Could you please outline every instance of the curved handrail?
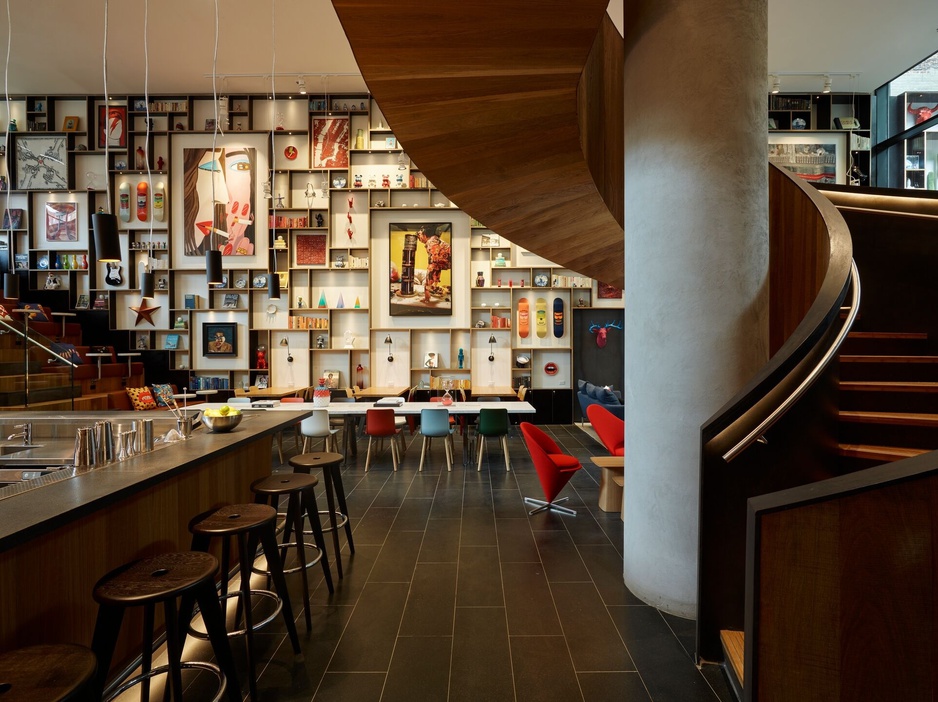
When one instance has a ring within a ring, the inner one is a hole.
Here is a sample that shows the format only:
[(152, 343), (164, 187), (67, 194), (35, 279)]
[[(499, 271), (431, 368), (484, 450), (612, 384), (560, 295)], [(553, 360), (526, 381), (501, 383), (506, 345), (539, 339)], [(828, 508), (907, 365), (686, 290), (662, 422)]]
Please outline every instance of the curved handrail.
[(29, 343), (45, 352), (50, 356), (54, 356), (56, 360), (77, 369), (78, 364), (71, 361), (31, 336), (29, 336), (27, 332), (9, 324), (6, 320), (0, 318), (0, 325), (16, 335), (22, 338)]
[(835, 357), (858, 315), (861, 295), (859, 274), (855, 262), (851, 263), (851, 282), (852, 298), (845, 321), (833, 342), (825, 352), (823, 357), (815, 364), (811, 371), (775, 410), (729, 450), (723, 454), (723, 461), (730, 462), (749, 446), (761, 438), (805, 393), (812, 385)]

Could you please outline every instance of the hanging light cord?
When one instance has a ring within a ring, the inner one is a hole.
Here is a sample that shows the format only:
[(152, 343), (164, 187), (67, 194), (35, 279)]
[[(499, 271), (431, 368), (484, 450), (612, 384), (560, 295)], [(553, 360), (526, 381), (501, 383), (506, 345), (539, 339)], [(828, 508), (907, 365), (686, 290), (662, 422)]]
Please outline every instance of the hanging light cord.
[(212, 72), (213, 105), (214, 123), (211, 158), (212, 158), (211, 184), (212, 200), (211, 205), (213, 230), (208, 241), (214, 242), (218, 225), (216, 218), (216, 190), (217, 166), (218, 160), (216, 148), (219, 129), (218, 121), (219, 121), (217, 88), (216, 77), (218, 46), (218, 35), (219, 19), (218, 0), (214, 0), (214, 38)]
[[(272, 222), (276, 227), (276, 197), (273, 192), (274, 188), (276, 164), (275, 133), (276, 126), (275, 122), (276, 118), (276, 88), (275, 84), (276, 78), (275, 68), (276, 62), (276, 14), (275, 10), (276, 0), (271, 0), (271, 39), (272, 53), (271, 76), (272, 111), (271, 118), (271, 167), (270, 172), (272, 204)], [(273, 255), (276, 257), (276, 250)]]
[(151, 272), (151, 261), (153, 253), (153, 216), (152, 207), (154, 195), (150, 162), (150, 109), (148, 85), (149, 77), (148, 32), (148, 10), (149, 0), (144, 0), (144, 52), (145, 70), (144, 93), (146, 129), (145, 140), (145, 159), (149, 197), (151, 201), (149, 224), (149, 240), (145, 271)]
[(109, 158), (109, 124), (110, 118), (108, 106), (109, 96), (107, 84), (107, 53), (108, 31), (108, 0), (105, 0), (104, 17), (104, 22), (103, 65), (103, 75), (105, 106), (105, 123), (104, 128), (106, 197), (107, 213), (111, 215), (111, 197), (110, 178), (107, 173), (110, 169)]
[[(6, 1), (7, 26), (7, 38), (6, 57), (4, 73), (4, 87), (8, 121), (12, 120), (11, 101), (9, 92), (8, 75), (11, 54), (12, 30), (10, 0)], [(11, 265), (10, 272), (14, 273), (12, 252), (13, 246), (12, 218), (9, 213), (10, 196), (13, 184), (8, 182), (6, 194), (6, 219), (8, 226), (8, 250)], [(7, 176), (11, 175), (9, 166), (14, 155), (10, 153), (10, 132), (8, 123), (4, 136), (4, 148)]]

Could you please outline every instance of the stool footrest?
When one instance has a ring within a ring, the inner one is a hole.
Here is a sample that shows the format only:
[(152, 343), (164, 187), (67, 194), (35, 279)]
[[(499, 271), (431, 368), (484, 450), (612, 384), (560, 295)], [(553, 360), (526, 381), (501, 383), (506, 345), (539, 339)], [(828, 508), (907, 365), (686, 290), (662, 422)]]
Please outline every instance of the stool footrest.
[[(258, 631), (269, 624), (279, 615), (282, 610), (283, 603), (278, 595), (271, 591), (260, 589), (251, 589), (250, 593), (252, 597), (257, 596), (270, 599), (275, 602), (275, 608), (273, 612), (261, 621), (255, 622), (252, 627), (252, 631)], [(209, 636), (206, 632), (194, 629), (190, 621), (187, 632), (190, 635), (201, 640), (208, 640)], [(225, 597), (220, 597), (219, 600), (221, 602), (233, 599), (241, 599), (241, 591), (229, 592)], [(246, 635), (247, 631), (245, 627), (240, 629), (226, 632), (229, 638)]]
[[(194, 669), (207, 671), (213, 673), (218, 679), (219, 687), (215, 696), (210, 702), (220, 702), (225, 695), (227, 688), (227, 679), (219, 667), (212, 663), (199, 661), (189, 661), (180, 663), (181, 670), (189, 670)], [(139, 675), (124, 682), (105, 702), (111, 702), (119, 697), (129, 689), (159, 675), (163, 675), (169, 673), (169, 666), (165, 665), (152, 669), (147, 673)]]
[[(323, 557), (323, 553), (316, 544), (308, 543), (303, 542), (304, 547), (308, 549), (314, 549), (317, 553), (316, 557), (311, 561), (307, 561), (302, 565), (298, 565), (292, 568), (283, 568), (284, 575), (298, 572), (304, 569), (309, 569), (310, 567), (319, 563)], [(281, 560), (284, 560), (284, 555), (288, 548), (297, 548), (297, 542), (278, 543), (278, 547), (281, 552)], [(266, 569), (262, 569), (252, 565), (252, 573), (260, 575), (270, 576), (270, 571)]]

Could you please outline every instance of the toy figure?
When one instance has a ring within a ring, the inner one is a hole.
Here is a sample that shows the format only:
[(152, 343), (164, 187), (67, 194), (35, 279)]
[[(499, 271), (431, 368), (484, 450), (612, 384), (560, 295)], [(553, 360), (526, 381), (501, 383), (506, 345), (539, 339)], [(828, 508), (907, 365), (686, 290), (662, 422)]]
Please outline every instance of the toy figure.
[(325, 337), (322, 335), (318, 335), (316, 341), (316, 348), (319, 349), (324, 349), (325, 347)]
[(268, 368), (266, 356), (266, 347), (262, 345), (257, 348), (256, 355), (256, 369), (266, 369)]
[(158, 289), (163, 290), (167, 289), (167, 283), (165, 278), (160, 278), (157, 285)]
[(397, 187), (402, 188), (403, 186), (403, 175), (401, 174), (397, 174), (396, 177), (396, 183)]
[(387, 173), (382, 175), (381, 187), (384, 188), (390, 188), (390, 177)]
[(362, 176), (359, 174), (355, 174), (354, 177), (353, 186), (357, 188), (361, 188), (363, 184), (362, 180)]
[(317, 227), (322, 227), (324, 224), (324, 219), (322, 214), (318, 212), (315, 216)]
[(162, 156), (159, 156), (157, 162), (157, 169), (159, 170), (163, 170), (165, 162)]

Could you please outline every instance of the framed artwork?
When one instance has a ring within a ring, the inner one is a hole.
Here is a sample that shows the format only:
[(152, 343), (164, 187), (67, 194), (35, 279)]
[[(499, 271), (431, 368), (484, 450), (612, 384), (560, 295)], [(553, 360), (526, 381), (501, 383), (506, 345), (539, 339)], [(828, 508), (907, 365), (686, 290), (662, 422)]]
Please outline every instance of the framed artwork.
[(216, 121), (213, 117), (205, 120), (205, 131), (214, 131), (216, 127)]
[(350, 132), (349, 119), (345, 117), (327, 117), (313, 117), (313, 168), (348, 168), (349, 164), (348, 152), (349, 148)]
[(202, 336), (203, 356), (237, 355), (237, 323), (204, 322), (202, 326)]
[(325, 386), (330, 389), (338, 389), (341, 379), (341, 373), (337, 370), (322, 370), (322, 376), (325, 382)]
[(49, 135), (47, 136), (19, 136), (15, 138), (16, 159), (14, 188), (22, 190), (66, 190), (68, 186), (68, 160), (67, 137)]
[(813, 183), (833, 183), (846, 184), (846, 134), (828, 133), (815, 135), (805, 134), (770, 134), (768, 146), (769, 161), (792, 172), (800, 178)]
[(295, 242), (295, 265), (325, 266), (326, 262), (326, 248), (327, 234), (295, 234), (294, 238)]
[(452, 222), (430, 222), (425, 223), (390, 224), (390, 295), (389, 312), (391, 316), (411, 316), (452, 315)]
[(223, 301), (223, 308), (234, 309), (239, 307), (240, 301), (240, 296), (236, 293), (225, 293)]
[(98, 129), (97, 148), (102, 150), (106, 147), (127, 148), (127, 107), (122, 105), (99, 105), (98, 112)]
[(89, 296), (86, 294), (80, 294), (76, 300), (75, 309), (89, 309)]
[(597, 297), (600, 299), (622, 299), (622, 289), (616, 287), (599, 281), (597, 281)]
[(79, 238), (77, 222), (78, 206), (73, 202), (47, 202), (45, 206), (46, 223), (45, 240), (49, 242), (77, 242)]
[(73, 132), (78, 131), (79, 125), (79, 116), (64, 116), (63, 122), (62, 131), (69, 132)]

